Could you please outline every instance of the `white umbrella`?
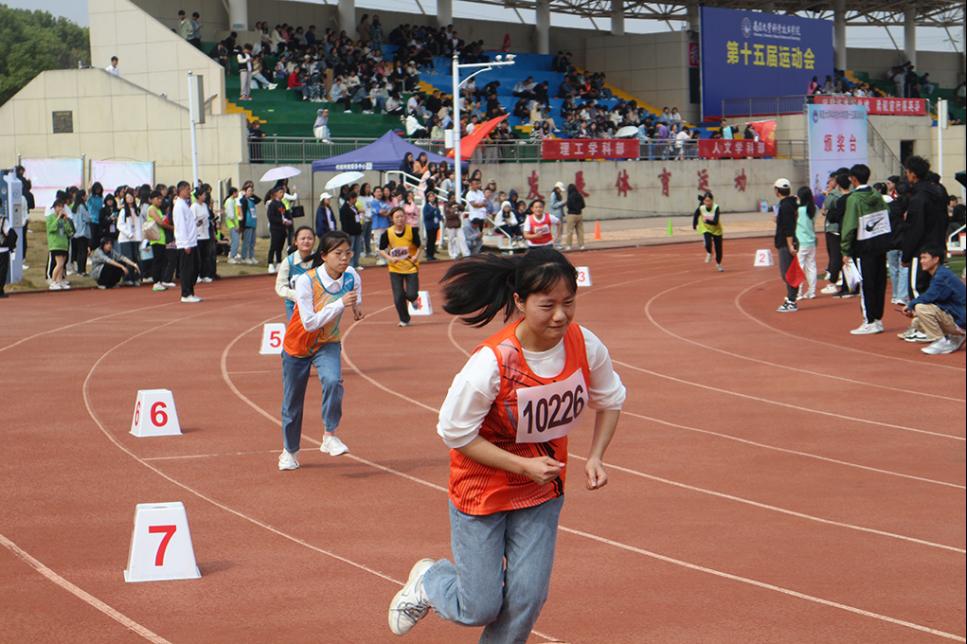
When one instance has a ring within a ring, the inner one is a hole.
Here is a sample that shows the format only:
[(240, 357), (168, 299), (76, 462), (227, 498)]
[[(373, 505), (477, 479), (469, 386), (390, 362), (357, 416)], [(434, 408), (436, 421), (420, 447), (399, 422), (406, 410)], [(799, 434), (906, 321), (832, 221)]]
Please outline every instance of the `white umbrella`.
[(260, 182), (275, 182), (284, 179), (290, 178), (301, 174), (300, 170), (291, 166), (281, 166), (268, 171), (261, 177)]
[(638, 128), (635, 126), (630, 125), (619, 128), (615, 134), (616, 138), (629, 138), (638, 136), (639, 132)]
[(336, 190), (343, 186), (352, 184), (357, 182), (365, 176), (363, 172), (353, 171), (348, 171), (336, 175), (325, 184), (325, 190)]

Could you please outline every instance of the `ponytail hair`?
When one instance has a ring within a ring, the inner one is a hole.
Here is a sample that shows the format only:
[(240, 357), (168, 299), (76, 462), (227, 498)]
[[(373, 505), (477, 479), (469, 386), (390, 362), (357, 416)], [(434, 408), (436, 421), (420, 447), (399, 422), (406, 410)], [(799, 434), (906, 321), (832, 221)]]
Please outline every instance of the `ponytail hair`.
[(802, 186), (797, 192), (797, 196), (801, 206), (805, 207), (807, 215), (812, 219), (814, 218), (816, 211), (815, 201), (811, 189), (807, 186)]
[(481, 328), (491, 322), (502, 310), (505, 323), (515, 312), (514, 293), (524, 302), (531, 294), (549, 291), (561, 279), (573, 294), (577, 289), (577, 272), (573, 265), (559, 252), (550, 248), (537, 247), (520, 256), (508, 256), (485, 254), (468, 257), (453, 264), (443, 277), (444, 310), (453, 315), (458, 315), (465, 324)]

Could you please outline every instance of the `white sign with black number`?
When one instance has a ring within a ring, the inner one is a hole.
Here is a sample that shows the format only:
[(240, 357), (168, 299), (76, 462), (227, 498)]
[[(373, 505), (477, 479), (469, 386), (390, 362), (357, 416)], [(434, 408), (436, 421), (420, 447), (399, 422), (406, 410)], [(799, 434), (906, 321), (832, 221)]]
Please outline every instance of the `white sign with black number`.
[(565, 380), (538, 386), (517, 389), (518, 418), (516, 443), (533, 443), (546, 442), (567, 435), (575, 425), (579, 416), (586, 406), (588, 399), (587, 387), (582, 370), (578, 369)]

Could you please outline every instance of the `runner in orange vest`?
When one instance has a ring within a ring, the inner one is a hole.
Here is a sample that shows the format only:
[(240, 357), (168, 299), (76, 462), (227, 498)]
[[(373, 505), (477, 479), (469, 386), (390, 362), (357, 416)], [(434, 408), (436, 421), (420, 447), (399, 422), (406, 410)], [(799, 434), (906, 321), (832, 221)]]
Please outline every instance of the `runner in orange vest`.
[(564, 256), (551, 248), (537, 248), (521, 256), (478, 255), (457, 262), (444, 276), (445, 310), (471, 325), (484, 326), (500, 313), (519, 317), (479, 345), (455, 379), (440, 410), (437, 432), (450, 449), (449, 510), (453, 561), (424, 559), (415, 564), (403, 589), (393, 598), (388, 611), (389, 626), (396, 635), (406, 634), (432, 608), (443, 618), (462, 625), (485, 626), (480, 642), (525, 642), (546, 600), (553, 561), (559, 513), (562, 509), (568, 451), (568, 437), (585, 408), (595, 409), (594, 431), (585, 470), (586, 488), (597, 491), (609, 481), (601, 460), (616, 428), (627, 391), (613, 368), (607, 347), (592, 333), (574, 322), (577, 272)]

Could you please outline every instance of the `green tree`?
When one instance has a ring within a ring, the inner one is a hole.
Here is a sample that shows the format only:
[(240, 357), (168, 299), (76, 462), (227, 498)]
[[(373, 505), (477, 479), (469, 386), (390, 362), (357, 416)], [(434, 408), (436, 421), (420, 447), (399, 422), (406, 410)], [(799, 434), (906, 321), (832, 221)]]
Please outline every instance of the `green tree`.
[(48, 12), (16, 9), (0, 4), (0, 104), (4, 103), (42, 71), (77, 67), (79, 60), (88, 66), (90, 60), (88, 30), (64, 18), (57, 18)]

